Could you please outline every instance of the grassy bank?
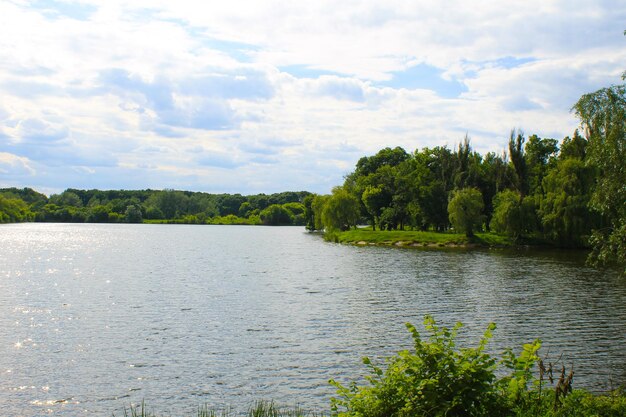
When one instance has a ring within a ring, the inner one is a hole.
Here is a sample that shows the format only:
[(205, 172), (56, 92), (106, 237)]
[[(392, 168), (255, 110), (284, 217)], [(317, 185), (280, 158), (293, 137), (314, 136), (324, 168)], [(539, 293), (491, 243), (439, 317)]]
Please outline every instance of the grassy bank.
[(400, 246), (413, 247), (510, 247), (516, 244), (511, 238), (493, 233), (478, 233), (472, 238), (468, 238), (465, 234), (453, 233), (442, 233), (427, 231), (403, 231), (399, 230), (389, 231), (383, 231), (360, 228), (329, 235), (330, 240), (340, 243), (360, 245)]

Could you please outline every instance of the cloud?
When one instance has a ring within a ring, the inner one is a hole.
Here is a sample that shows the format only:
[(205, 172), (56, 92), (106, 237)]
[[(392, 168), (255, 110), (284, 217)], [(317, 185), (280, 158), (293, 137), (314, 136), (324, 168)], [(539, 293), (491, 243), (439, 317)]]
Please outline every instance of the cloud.
[(623, 35), (626, 7), (618, 1), (576, 2), (530, 0), (512, 5), (484, 0), (446, 2), (390, 0), (383, 5), (378, 2), (289, 2), (279, 1), (207, 2), (152, 0), (68, 1), (0, 2), (0, 152), (22, 158), (37, 174), (27, 182), (49, 188), (83, 184), (89, 187), (168, 187), (236, 192), (267, 192), (289, 188), (326, 192), (350, 171), (360, 156), (374, 153), (386, 146), (402, 146), (409, 150), (425, 146), (454, 145), (468, 132), (477, 151), (502, 150), (512, 127), (558, 138), (572, 133), (578, 122), (568, 110), (582, 94), (620, 81), (626, 59), (626, 39)]
[(362, 82), (354, 79), (342, 78), (335, 76), (322, 76), (315, 82), (318, 94), (335, 98), (341, 100), (347, 100), (357, 102), (363, 102), (365, 98), (364, 90)]
[(13, 80), (2, 83), (0, 88), (7, 93), (24, 98), (32, 98), (53, 95), (59, 95), (63, 94), (63, 89), (55, 85), (49, 83), (32, 81)]
[(77, 2), (72, 2), (49, 0), (35, 0), (30, 2), (30, 7), (37, 10), (45, 16), (52, 19), (68, 18), (80, 20), (86, 20), (97, 11), (97, 6)]
[(0, 152), (0, 172), (3, 176), (10, 177), (15, 177), (19, 178), (29, 176), (33, 176), (36, 174), (36, 170), (32, 166), (32, 161), (28, 160), (28, 158), (21, 157), (7, 152)]
[(200, 165), (205, 166), (219, 168), (229, 169), (233, 169), (244, 165), (240, 162), (236, 161), (236, 158), (232, 155), (207, 151), (203, 151), (194, 158)]
[(395, 88), (416, 89), (426, 89), (434, 91), (441, 97), (452, 98), (457, 97), (462, 93), (468, 91), (467, 87), (462, 83), (455, 79), (446, 79), (444, 70), (425, 64), (409, 65), (405, 70), (391, 72), (391, 80), (379, 82), (378, 85)]
[[(230, 104), (230, 99), (250, 100), (269, 99), (273, 94), (273, 89), (265, 75), (258, 71), (237, 71), (193, 76), (180, 80), (161, 77), (146, 81), (139, 76), (122, 69), (110, 69), (100, 72), (98, 92), (112, 92), (126, 100), (121, 106), (126, 110), (141, 113), (151, 109), (156, 117), (157, 124), (178, 127), (207, 130), (223, 130), (236, 128), (246, 118), (236, 112)], [(156, 127), (156, 131), (175, 138), (179, 134), (162, 127)]]
[(27, 144), (48, 145), (52, 145), (61, 141), (67, 138), (69, 134), (69, 129), (65, 126), (55, 123), (51, 123), (47, 121), (35, 118), (28, 118), (19, 121), (15, 130), (15, 139), (20, 143)]
[(259, 71), (245, 70), (241, 70), (225, 73), (216, 73), (204, 75), (199, 75), (182, 80), (180, 84), (180, 93), (191, 96), (214, 97), (219, 97), (227, 99), (268, 99), (272, 97), (274, 93), (274, 88), (265, 74)]
[(535, 102), (524, 96), (520, 95), (504, 99), (503, 104), (504, 109), (512, 112), (521, 111), (541, 109), (542, 107), (540, 104)]

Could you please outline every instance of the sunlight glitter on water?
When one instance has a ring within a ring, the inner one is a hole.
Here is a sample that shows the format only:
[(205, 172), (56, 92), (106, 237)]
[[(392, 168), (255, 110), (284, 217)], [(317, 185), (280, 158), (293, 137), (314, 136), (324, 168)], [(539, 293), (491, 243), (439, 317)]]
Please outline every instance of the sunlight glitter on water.
[(7, 415), (37, 415), (45, 413), (68, 417), (83, 414), (110, 415), (131, 402), (147, 401), (164, 415), (180, 415), (183, 408), (206, 403), (216, 406), (246, 406), (252, 401), (266, 397), (288, 405), (296, 400), (308, 408), (327, 409), (329, 396), (334, 392), (327, 379), (353, 380), (364, 373), (360, 358), (367, 355), (375, 359), (408, 347), (411, 341), (403, 324), (408, 320), (418, 326), (427, 312), (447, 326), (463, 320), (462, 341), (474, 342), (491, 320), (498, 324), (491, 349), (498, 353), (507, 346), (517, 347), (540, 336), (551, 353), (562, 352), (577, 364), (577, 386), (603, 386), (608, 371), (615, 381), (626, 381), (626, 281), (590, 268), (565, 254), (493, 251), (447, 252), (368, 247), (360, 248), (330, 244), (297, 228), (184, 226), (28, 224), (3, 226), (0, 241), (0, 357), (0, 403), (12, 406)]

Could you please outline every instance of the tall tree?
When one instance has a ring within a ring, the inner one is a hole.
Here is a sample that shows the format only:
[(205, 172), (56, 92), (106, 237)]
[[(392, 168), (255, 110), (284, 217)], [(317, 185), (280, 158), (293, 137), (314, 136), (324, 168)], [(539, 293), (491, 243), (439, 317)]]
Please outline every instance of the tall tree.
[(593, 235), (591, 240), (594, 247), (594, 260), (601, 262), (615, 261), (626, 265), (626, 127), (626, 85), (616, 85), (583, 95), (572, 109), (580, 120), (588, 141), (587, 152), (587, 161), (599, 168), (599, 177), (591, 199), (591, 205), (603, 215), (607, 222), (607, 227), (597, 230)]
[(593, 167), (585, 164), (580, 158), (567, 158), (559, 161), (556, 167), (550, 171), (543, 181), (543, 186), (545, 193), (541, 201), (539, 210), (542, 224), (547, 237), (563, 246), (578, 246), (585, 245), (592, 229), (597, 223), (597, 214), (590, 210), (589, 205), (591, 191), (595, 178)]
[(526, 161), (524, 157), (524, 146), (525, 138), (523, 132), (513, 129), (510, 134), (509, 145), (509, 153), (515, 173), (515, 185), (523, 199), (528, 193), (529, 188), (528, 179), (528, 173)]
[(543, 178), (546, 174), (548, 167), (555, 164), (556, 160), (556, 156), (558, 151), (557, 140), (545, 138), (540, 138), (536, 135), (531, 135), (525, 145), (525, 160), (528, 172), (529, 194), (542, 193), (541, 187)]
[(344, 231), (356, 226), (360, 216), (360, 208), (359, 201), (342, 187), (335, 187), (327, 201), (322, 212), (322, 219), (325, 230), (330, 231), (339, 230)]
[(482, 224), (483, 220), (482, 212), (484, 207), (483, 199), (479, 190), (474, 188), (467, 188), (453, 191), (452, 197), (448, 205), (448, 212), (450, 221), (456, 230), (463, 232), (469, 237), (473, 236), (475, 230), (479, 229)]

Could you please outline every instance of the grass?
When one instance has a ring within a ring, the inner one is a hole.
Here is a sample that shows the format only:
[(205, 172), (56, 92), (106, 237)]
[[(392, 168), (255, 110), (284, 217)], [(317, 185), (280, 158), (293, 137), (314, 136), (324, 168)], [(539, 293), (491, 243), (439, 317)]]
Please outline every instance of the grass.
[(472, 238), (465, 237), (465, 234), (453, 233), (444, 233), (428, 231), (404, 231), (400, 230), (388, 231), (383, 231), (360, 228), (343, 232), (339, 232), (330, 239), (339, 243), (356, 244), (363, 244), (427, 247), (462, 247), (475, 246), (494, 247), (492, 246), (504, 247), (513, 246), (514, 242), (509, 238), (505, 236), (492, 233), (478, 233)]
[[(501, 417), (587, 417), (591, 416), (606, 417), (621, 417), (626, 415), (626, 392), (619, 390), (605, 394), (593, 394), (584, 390), (575, 390), (563, 400), (561, 405), (557, 408), (554, 407), (554, 391), (547, 390), (542, 396), (525, 401)], [(298, 407), (281, 407), (270, 401), (259, 401), (249, 408), (243, 417), (322, 417), (332, 415), (328, 414), (309, 412)], [(150, 411), (143, 403), (124, 410), (123, 417), (165, 417)], [(232, 417), (241, 416), (241, 414), (236, 414), (229, 410), (216, 411), (205, 406), (199, 408), (194, 417)]]
[[(306, 411), (297, 406), (291, 407), (281, 407), (277, 405), (272, 401), (256, 401), (243, 416), (248, 417), (323, 417), (323, 414), (319, 414)], [(148, 409), (143, 401), (141, 405), (132, 406), (128, 409), (124, 409), (123, 414), (124, 417), (161, 417), (160, 415), (153, 412)], [(195, 417), (233, 417), (242, 415), (236, 414), (230, 410), (222, 410), (218, 411), (210, 408), (207, 405), (199, 408)]]

